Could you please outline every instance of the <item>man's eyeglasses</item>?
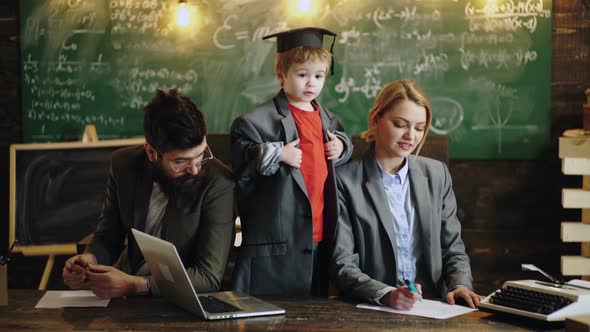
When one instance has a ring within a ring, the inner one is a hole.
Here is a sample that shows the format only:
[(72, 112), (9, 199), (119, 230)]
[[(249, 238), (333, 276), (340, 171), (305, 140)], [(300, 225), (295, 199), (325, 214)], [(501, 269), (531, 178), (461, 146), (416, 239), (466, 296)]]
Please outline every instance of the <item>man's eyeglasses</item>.
[[(201, 167), (214, 157), (208, 145), (207, 145), (205, 149), (201, 155), (193, 159), (189, 160), (184, 159), (174, 160), (170, 160), (166, 159), (166, 158), (162, 152), (154, 146), (154, 148), (162, 157), (169, 165), (172, 170), (176, 173), (180, 173), (193, 166), (197, 167)], [(195, 162), (194, 160), (198, 160)]]

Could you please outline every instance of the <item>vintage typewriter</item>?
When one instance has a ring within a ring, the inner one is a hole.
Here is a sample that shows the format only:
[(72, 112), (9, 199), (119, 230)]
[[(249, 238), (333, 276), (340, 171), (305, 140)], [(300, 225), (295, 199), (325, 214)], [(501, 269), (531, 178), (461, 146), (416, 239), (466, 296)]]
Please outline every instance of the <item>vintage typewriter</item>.
[(566, 317), (570, 317), (579, 315), (590, 314), (590, 288), (575, 284), (561, 282), (542, 271), (533, 265), (527, 264), (523, 264), (523, 269), (528, 270), (538, 271), (550, 278), (552, 282), (544, 282), (536, 280), (530, 280), (508, 281), (504, 283), (502, 287), (486, 297), (480, 303), (479, 308), (484, 311), (498, 312), (516, 315), (544, 321), (563, 321)]

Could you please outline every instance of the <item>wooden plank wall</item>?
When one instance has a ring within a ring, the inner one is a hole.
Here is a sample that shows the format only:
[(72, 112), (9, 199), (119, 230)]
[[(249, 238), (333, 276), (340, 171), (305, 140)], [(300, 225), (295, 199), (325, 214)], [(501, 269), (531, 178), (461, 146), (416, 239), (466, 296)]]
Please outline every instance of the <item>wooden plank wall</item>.
[(0, 247), (3, 253), (6, 249), (8, 240), (8, 208), (9, 176), (9, 144), (21, 142), (21, 129), (19, 87), (20, 78), (19, 65), (19, 55), (18, 46), (16, 38), (18, 32), (17, 9), (17, 0), (0, 1), (0, 214)]
[(459, 213), (463, 228), (463, 236), (471, 258), (477, 289), (486, 290), (499, 286), (503, 280), (522, 278), (542, 278), (534, 273), (519, 271), (521, 263), (534, 263), (556, 277), (559, 273), (560, 254), (579, 253), (579, 244), (563, 244), (560, 239), (560, 222), (564, 220), (580, 220), (579, 210), (562, 209), (561, 204), (561, 188), (566, 187), (581, 188), (581, 177), (561, 175), (561, 161), (558, 158), (558, 138), (567, 129), (583, 127), (582, 104), (585, 100), (584, 89), (590, 87), (590, 0), (553, 0), (553, 35), (552, 94), (551, 115), (552, 121), (550, 155), (550, 160), (522, 161), (486, 161), (452, 160), (450, 169), (453, 176), (455, 192), (459, 203)]
[[(483, 161), (465, 160), (450, 160), (450, 166), (459, 207), (458, 213), (463, 225), (463, 236), (471, 258), (476, 288), (481, 294), (486, 294), (498, 287), (504, 280), (522, 278), (541, 278), (540, 275), (520, 271), (520, 263), (534, 263), (554, 275), (559, 275), (559, 257), (563, 254), (579, 254), (579, 244), (565, 245), (559, 239), (559, 229), (561, 220), (580, 220), (579, 210), (565, 210), (560, 205), (561, 187), (581, 187), (581, 178), (562, 175), (557, 152), (558, 138), (565, 129), (582, 128), (582, 104), (585, 99), (584, 88), (590, 87), (590, 0), (553, 0), (553, 34), (552, 101), (551, 108), (552, 124), (550, 154), (550, 160), (520, 161), (492, 160)], [(21, 142), (21, 131), (19, 91), (19, 60), (18, 41), (10, 38), (17, 35), (17, 0), (5, 0), (0, 3), (0, 210), (3, 214), (0, 218), (0, 245), (5, 249), (7, 245), (8, 193), (8, 144)], [(9, 288), (36, 288), (42, 268), (42, 259), (18, 257), (9, 271)], [(59, 278), (61, 268), (56, 268), (49, 284), (50, 289), (63, 287)]]

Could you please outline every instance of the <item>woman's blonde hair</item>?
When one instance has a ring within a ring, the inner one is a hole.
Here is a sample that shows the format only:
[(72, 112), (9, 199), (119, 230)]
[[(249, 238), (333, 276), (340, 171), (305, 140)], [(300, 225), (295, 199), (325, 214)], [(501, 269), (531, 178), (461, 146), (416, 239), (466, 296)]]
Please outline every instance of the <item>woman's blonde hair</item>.
[(431, 124), (432, 114), (430, 101), (424, 92), (414, 81), (406, 79), (400, 79), (392, 82), (383, 87), (379, 93), (368, 116), (368, 130), (359, 135), (366, 141), (371, 142), (375, 141), (376, 135), (375, 126), (378, 118), (383, 116), (386, 112), (390, 110), (398, 103), (404, 100), (408, 100), (426, 108), (427, 119), (423, 137), (416, 149), (416, 154), (418, 154), (425, 141)]

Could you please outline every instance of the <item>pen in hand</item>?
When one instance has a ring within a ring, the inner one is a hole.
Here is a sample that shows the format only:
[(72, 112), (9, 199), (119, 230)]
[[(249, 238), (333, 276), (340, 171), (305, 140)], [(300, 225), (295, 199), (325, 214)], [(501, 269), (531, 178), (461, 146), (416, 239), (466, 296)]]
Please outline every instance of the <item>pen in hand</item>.
[[(420, 294), (416, 287), (415, 286), (410, 280), (406, 279), (404, 281), (406, 285), (407, 285), (410, 290), (420, 295)], [(418, 301), (422, 301), (421, 297)]]

